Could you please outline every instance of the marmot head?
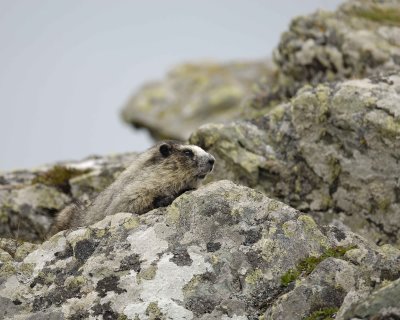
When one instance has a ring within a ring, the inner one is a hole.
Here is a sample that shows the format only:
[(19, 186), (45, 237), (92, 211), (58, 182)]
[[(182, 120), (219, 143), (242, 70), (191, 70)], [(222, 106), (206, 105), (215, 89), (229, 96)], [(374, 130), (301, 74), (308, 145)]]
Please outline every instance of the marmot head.
[(214, 165), (215, 159), (212, 155), (208, 153), (198, 146), (184, 144), (174, 141), (162, 141), (154, 147), (157, 155), (153, 157), (151, 161), (155, 164), (162, 164), (163, 169), (169, 171), (178, 171), (187, 178), (191, 179), (204, 179), (206, 175), (212, 171)]

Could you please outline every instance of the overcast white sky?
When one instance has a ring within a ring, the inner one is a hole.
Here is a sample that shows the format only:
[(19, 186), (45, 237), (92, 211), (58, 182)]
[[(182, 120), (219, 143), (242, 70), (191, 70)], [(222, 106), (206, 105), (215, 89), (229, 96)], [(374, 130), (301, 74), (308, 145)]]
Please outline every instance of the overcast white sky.
[(59, 160), (78, 159), (91, 154), (105, 154), (128, 151), (140, 151), (151, 145), (151, 140), (144, 131), (136, 132), (120, 121), (119, 111), (132, 93), (146, 81), (161, 78), (170, 67), (181, 62), (213, 58), (220, 61), (236, 59), (251, 59), (269, 56), (292, 17), (312, 12), (319, 8), (334, 10), (342, 0), (282, 0), (278, 1), (234, 0), (149, 0), (145, 1), (105, 0), (0, 0), (0, 171), (34, 166)]

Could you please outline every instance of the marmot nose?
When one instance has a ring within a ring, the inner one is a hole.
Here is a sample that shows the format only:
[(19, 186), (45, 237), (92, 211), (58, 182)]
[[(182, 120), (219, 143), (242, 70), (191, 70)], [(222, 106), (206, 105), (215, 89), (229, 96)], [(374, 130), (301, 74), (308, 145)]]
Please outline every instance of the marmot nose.
[(209, 159), (208, 162), (211, 166), (213, 166), (215, 162), (215, 159), (213, 158), (211, 159)]

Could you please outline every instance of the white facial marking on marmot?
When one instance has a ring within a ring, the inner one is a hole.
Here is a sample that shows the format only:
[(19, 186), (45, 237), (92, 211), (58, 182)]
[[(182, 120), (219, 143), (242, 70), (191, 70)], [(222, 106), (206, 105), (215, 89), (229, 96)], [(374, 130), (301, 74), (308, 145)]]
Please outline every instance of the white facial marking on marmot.
[(101, 220), (105, 217), (120, 212), (129, 212), (137, 214), (143, 214), (155, 208), (169, 205), (174, 199), (186, 191), (196, 189), (201, 181), (213, 168), (215, 158), (198, 146), (182, 144), (174, 141), (165, 141), (159, 143), (138, 156), (128, 168), (121, 173), (113, 183), (97, 196), (91, 205), (86, 208), (76, 205), (68, 206), (58, 214), (50, 230), (49, 235), (53, 235), (59, 231), (66, 229), (90, 225)]

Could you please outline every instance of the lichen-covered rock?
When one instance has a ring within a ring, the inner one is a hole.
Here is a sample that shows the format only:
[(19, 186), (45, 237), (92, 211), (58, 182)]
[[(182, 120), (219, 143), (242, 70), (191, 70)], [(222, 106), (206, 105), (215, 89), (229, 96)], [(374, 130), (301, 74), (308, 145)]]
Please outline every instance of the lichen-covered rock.
[(400, 1), (387, 0), (383, 1), (366, 0), (353, 0), (344, 3), (336, 12), (329, 12), (319, 11), (311, 15), (299, 17), (293, 20), (288, 31), (283, 34), (275, 55), (275, 61), (280, 67), (282, 72), (297, 81), (313, 83), (330, 80), (335, 80), (352, 77), (363, 77), (376, 68), (392, 70), (393, 67), (400, 66), (400, 40), (399, 36), (400, 26)]
[(68, 162), (61, 163), (54, 166), (45, 166), (31, 171), (25, 170), (6, 173), (0, 173), (0, 237), (15, 238), (13, 239), (35, 242), (43, 240), (50, 226), (55, 214), (73, 201), (85, 202), (90, 200), (114, 180), (115, 176), (125, 168), (133, 158), (135, 154), (126, 154), (117, 156), (99, 157), (91, 157), (82, 161)]
[(288, 30), (281, 37), (279, 44), (273, 53), (273, 61), (217, 64), (213, 63), (186, 64), (173, 69), (164, 80), (147, 84), (127, 103), (122, 114), (125, 121), (136, 126), (147, 128), (156, 139), (164, 138), (187, 139), (191, 132), (204, 123), (214, 123), (245, 118), (249, 119), (264, 113), (272, 107), (293, 97), (300, 88), (307, 84), (315, 85), (319, 83), (366, 77), (379, 72), (395, 71), (400, 73), (400, 0), (351, 0), (346, 2), (333, 12), (321, 11), (293, 19)]
[(377, 243), (400, 243), (400, 87), (400, 76), (393, 75), (321, 85), (315, 87), (305, 86), (289, 103), (278, 105), (262, 117), (249, 121), (240, 121), (225, 125), (219, 124), (205, 125), (193, 134), (190, 141), (199, 145), (217, 157), (215, 172), (209, 179), (215, 180), (227, 178), (264, 191), (269, 195), (306, 212), (312, 213), (322, 221), (343, 223), (355, 231)]
[(339, 314), (338, 320), (344, 319), (348, 320), (353, 319), (355, 320), (360, 319), (396, 319), (400, 318), (400, 279), (392, 282), (386, 283), (380, 288), (376, 290), (353, 306), (350, 309), (346, 310), (344, 314)]
[(299, 88), (307, 84), (317, 84), (323, 82), (366, 77), (379, 71), (395, 71), (400, 72), (400, 0), (385, 0), (381, 1), (369, 0), (348, 0), (334, 12), (319, 11), (313, 14), (296, 18), (291, 23), (288, 31), (283, 34), (277, 48), (274, 52), (274, 61), (278, 66), (277, 80), (273, 86), (269, 84), (263, 86), (263, 91), (249, 103), (249, 110), (250, 114), (258, 113), (270, 107), (273, 101), (277, 101), (294, 96)]
[(253, 84), (264, 77), (268, 79), (273, 79), (274, 69), (271, 63), (259, 61), (261, 62), (235, 62), (222, 64), (212, 63), (185, 64), (172, 69), (164, 80), (147, 84), (131, 98), (122, 112), (123, 120), (136, 126), (147, 128), (156, 139), (167, 138), (186, 140), (192, 131), (201, 125), (210, 122), (224, 122), (238, 118), (241, 112), (240, 106), (243, 99), (251, 94)]
[(376, 286), (400, 276), (400, 252), (391, 246), (377, 247), (356, 235), (333, 226), (319, 228), (312, 218), (275, 200), (269, 199), (259, 192), (227, 181), (219, 181), (178, 197), (169, 207), (157, 209), (141, 216), (123, 213), (111, 216), (89, 227), (60, 232), (18, 262), (8, 255), (0, 253), (0, 300), (2, 304), (0, 315), (8, 319), (80, 319), (85, 318), (132, 319), (255, 319), (272, 317), (276, 319), (301, 319), (316, 312), (330, 308), (336, 311), (346, 301), (352, 301), (348, 308)]

